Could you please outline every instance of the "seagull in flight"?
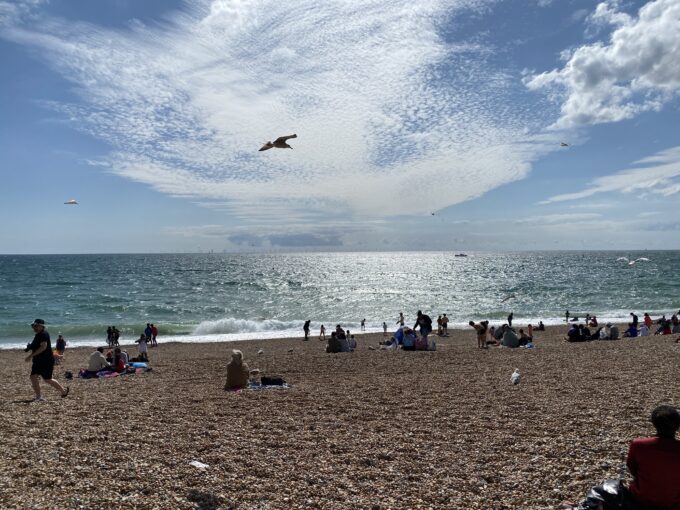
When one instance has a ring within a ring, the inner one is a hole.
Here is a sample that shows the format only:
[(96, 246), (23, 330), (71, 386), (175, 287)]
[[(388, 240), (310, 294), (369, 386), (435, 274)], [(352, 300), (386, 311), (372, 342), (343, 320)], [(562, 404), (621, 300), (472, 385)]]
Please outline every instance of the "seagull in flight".
[(563, 142), (561, 142), (560, 145), (562, 147), (569, 147), (570, 145), (570, 144)]
[(616, 259), (618, 260), (616, 261), (623, 261), (628, 262), (628, 265), (631, 266), (640, 261), (648, 261), (651, 260), (645, 257), (641, 257), (634, 260), (629, 260), (628, 258), (624, 257), (620, 257)]
[(286, 141), (292, 138), (297, 138), (296, 133), (291, 135), (278, 137), (274, 142), (269, 141), (264, 144), (258, 151), (263, 151), (268, 150), (272, 148), (286, 148), (293, 149)]
[(507, 296), (501, 301), (502, 303), (507, 301), (511, 299), (513, 299), (517, 297), (517, 295), (513, 293)]
[(74, 199), (70, 199), (63, 203), (66, 205), (78, 205), (78, 202)]

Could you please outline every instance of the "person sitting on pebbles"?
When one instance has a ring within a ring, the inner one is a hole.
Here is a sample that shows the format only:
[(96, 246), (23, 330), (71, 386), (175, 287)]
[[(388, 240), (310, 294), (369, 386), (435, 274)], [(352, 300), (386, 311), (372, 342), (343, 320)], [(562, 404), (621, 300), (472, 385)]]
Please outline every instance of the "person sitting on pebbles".
[(243, 360), (243, 353), (239, 350), (232, 350), (232, 358), (230, 362), (227, 366), (227, 377), (224, 389), (229, 390), (241, 389), (247, 387), (250, 373), (248, 366)]
[(660, 405), (651, 413), (651, 421), (657, 433), (654, 437), (634, 439), (630, 444), (626, 464), (633, 478), (627, 489), (621, 481), (609, 481), (602, 485), (591, 489), (585, 499), (577, 505), (567, 502), (563, 507), (580, 510), (648, 509), (667, 510), (675, 510), (680, 508), (680, 442), (675, 437), (680, 425), (680, 415), (676, 409), (669, 405)]

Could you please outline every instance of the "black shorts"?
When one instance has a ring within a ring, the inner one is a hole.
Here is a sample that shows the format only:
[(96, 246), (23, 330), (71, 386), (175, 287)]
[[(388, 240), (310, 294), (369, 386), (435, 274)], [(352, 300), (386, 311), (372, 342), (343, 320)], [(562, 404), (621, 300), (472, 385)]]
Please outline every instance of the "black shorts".
[(50, 364), (33, 364), (31, 372), (31, 375), (40, 375), (43, 379), (48, 380), (52, 379), (53, 373), (54, 363)]

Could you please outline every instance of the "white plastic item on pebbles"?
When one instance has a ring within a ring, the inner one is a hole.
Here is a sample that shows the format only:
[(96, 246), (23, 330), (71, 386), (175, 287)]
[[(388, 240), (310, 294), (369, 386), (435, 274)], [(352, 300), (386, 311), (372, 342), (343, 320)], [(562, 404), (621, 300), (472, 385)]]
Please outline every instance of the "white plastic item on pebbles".
[(190, 464), (191, 465), (199, 469), (205, 469), (209, 467), (209, 465), (203, 463), (195, 460), (193, 461), (191, 461)]

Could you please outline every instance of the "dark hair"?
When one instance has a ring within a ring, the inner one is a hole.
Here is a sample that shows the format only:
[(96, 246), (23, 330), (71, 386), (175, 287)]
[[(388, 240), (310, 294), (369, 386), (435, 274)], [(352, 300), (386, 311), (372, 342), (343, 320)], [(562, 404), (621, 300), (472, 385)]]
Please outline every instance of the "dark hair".
[(104, 348), (102, 347), (97, 347), (99, 348), (95, 349), (101, 353), (105, 352), (104, 351)]
[(469, 320), (469, 325), (472, 326), (474, 326), (474, 322), (471, 320), (470, 322)]
[(655, 428), (659, 437), (670, 438), (674, 438), (675, 434), (680, 427), (680, 415), (675, 407), (668, 405), (660, 405), (652, 411), (651, 417), (651, 421)]

